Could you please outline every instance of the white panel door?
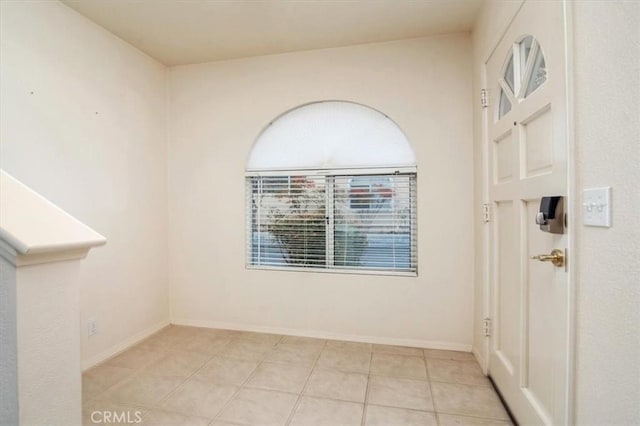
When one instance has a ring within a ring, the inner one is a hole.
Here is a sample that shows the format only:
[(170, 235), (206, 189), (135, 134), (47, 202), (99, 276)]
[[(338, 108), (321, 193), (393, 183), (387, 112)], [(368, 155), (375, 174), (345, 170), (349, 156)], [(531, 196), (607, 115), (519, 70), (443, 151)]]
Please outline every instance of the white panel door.
[(518, 422), (523, 425), (536, 424), (566, 424), (568, 417), (568, 303), (569, 288), (566, 267), (531, 259), (533, 255), (548, 254), (556, 248), (566, 253), (567, 235), (542, 232), (535, 222), (542, 196), (567, 196), (567, 152), (564, 31), (563, 1), (528, 1), (524, 3), (486, 64), (485, 75), (489, 101), (486, 117), (489, 173), (488, 192), (492, 215), (489, 225), (490, 312), (492, 323), (489, 350), (489, 373)]

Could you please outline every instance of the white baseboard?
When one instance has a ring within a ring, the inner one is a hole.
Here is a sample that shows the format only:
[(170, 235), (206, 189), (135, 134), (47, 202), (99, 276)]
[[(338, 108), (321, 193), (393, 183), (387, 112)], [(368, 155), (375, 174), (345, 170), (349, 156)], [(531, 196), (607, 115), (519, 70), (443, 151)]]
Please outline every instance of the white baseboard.
[(82, 370), (83, 372), (95, 366), (120, 353), (170, 324), (170, 320), (164, 320), (132, 336), (104, 351), (92, 357), (82, 361)]
[(336, 340), (403, 346), (447, 350), (470, 352), (473, 345), (439, 341), (429, 341), (425, 340), (359, 335), (352, 335), (322, 331), (293, 329), (252, 325), (222, 322), (184, 319), (174, 319), (170, 323), (178, 325), (201, 327), (245, 331), (268, 333)]
[(488, 371), (486, 361), (479, 350), (475, 347), (472, 347), (472, 352), (477, 361), (481, 368), (484, 374), (487, 375)]

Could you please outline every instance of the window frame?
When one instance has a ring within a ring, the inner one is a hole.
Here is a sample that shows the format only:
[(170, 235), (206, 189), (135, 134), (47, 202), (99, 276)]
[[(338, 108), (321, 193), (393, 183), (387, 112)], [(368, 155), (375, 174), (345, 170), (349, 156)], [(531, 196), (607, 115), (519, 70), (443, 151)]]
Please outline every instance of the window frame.
[[(348, 169), (318, 169), (256, 170), (247, 170), (244, 177), (245, 181), (246, 218), (245, 237), (245, 269), (252, 270), (269, 270), (307, 273), (312, 272), (323, 273), (369, 275), (380, 275), (414, 277), (418, 277), (418, 208), (417, 197), (418, 175), (416, 166), (360, 168)], [(334, 209), (334, 179), (339, 176), (347, 176), (386, 175), (391, 176), (401, 174), (412, 174), (414, 181), (414, 190), (416, 197), (411, 203), (413, 210), (411, 214), (413, 218), (410, 228), (411, 237), (416, 242), (410, 241), (410, 260), (415, 261), (413, 270), (409, 271), (393, 270), (389, 269), (339, 268), (332, 267), (335, 246), (334, 237), (335, 228)], [(253, 187), (250, 179), (255, 177), (286, 176), (325, 176), (327, 180), (325, 191), (325, 207), (327, 211), (332, 211), (329, 215), (332, 219), (327, 222), (325, 239), (327, 263), (325, 267), (299, 266), (281, 266), (253, 264), (253, 224), (254, 216), (252, 206)]]

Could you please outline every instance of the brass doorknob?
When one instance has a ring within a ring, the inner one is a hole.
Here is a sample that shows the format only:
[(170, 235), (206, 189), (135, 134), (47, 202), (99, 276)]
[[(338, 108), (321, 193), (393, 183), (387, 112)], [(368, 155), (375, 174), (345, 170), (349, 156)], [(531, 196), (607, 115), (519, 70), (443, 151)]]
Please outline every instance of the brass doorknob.
[(550, 254), (544, 254), (533, 256), (532, 255), (531, 259), (542, 261), (548, 261), (552, 262), (554, 266), (560, 267), (564, 265), (565, 257), (563, 251), (558, 249), (554, 249)]

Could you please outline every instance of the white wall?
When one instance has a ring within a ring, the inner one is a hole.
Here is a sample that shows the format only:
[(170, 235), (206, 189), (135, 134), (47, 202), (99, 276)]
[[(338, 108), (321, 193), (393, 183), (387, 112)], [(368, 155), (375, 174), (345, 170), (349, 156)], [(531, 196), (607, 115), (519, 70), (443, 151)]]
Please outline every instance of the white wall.
[[(298, 334), (331, 335), (381, 341), (470, 349), (472, 324), (472, 218), (471, 47), (469, 34), (447, 36), (277, 55), (170, 68), (169, 184), (171, 320), (182, 323), (287, 331)], [(268, 122), (289, 109), (308, 102), (329, 99), (348, 100), (368, 105), (389, 115), (408, 135), (418, 160), (419, 272), (418, 278), (251, 270), (245, 269), (245, 205), (244, 168), (252, 143)]]
[[(108, 238), (108, 245), (95, 251), (82, 263), (81, 278), (82, 357), (86, 366), (121, 348), (123, 343), (129, 342), (168, 321), (166, 218), (166, 74), (163, 66), (58, 2), (2, 2), (0, 14), (1, 71), (0, 102), (0, 166), (14, 176)], [(85, 322), (89, 317), (99, 321), (99, 334), (87, 339)]]
[[(640, 60), (640, 3), (618, 1), (602, 2), (577, 1), (567, 3), (572, 22), (569, 33), (573, 46), (569, 59), (574, 69), (572, 83), (575, 129), (575, 186), (579, 193), (585, 188), (609, 185), (613, 187), (613, 227), (608, 229), (584, 227), (579, 212), (572, 227), (577, 250), (570, 258), (574, 265), (576, 284), (576, 301), (575, 408), (574, 423), (580, 425), (637, 424), (640, 418), (640, 277), (640, 192), (638, 188), (640, 156)], [(486, 3), (473, 34), (474, 62), (474, 93), (479, 93), (482, 64), (522, 2), (505, 2), (493, 0)], [(478, 220), (476, 237), (474, 349), (481, 354), (484, 344), (481, 321), (483, 304), (482, 225)], [(475, 190), (477, 217), (482, 200), (482, 109), (474, 105), (475, 171)], [(575, 197), (571, 201), (573, 210), (580, 211), (582, 199)]]
[[(615, 424), (627, 425), (640, 423), (640, 161), (640, 2), (598, 2), (580, 1), (572, 4), (574, 26), (575, 122), (577, 185), (579, 190), (608, 185), (612, 187), (613, 225), (610, 229), (583, 227), (580, 217), (577, 226), (577, 291), (576, 424), (585, 425)], [(579, 208), (581, 200), (574, 200)]]
[(18, 393), (19, 417), (20, 425), (29, 426), (49, 425), (54, 426), (78, 426), (82, 424), (82, 410), (80, 337), (78, 333), (80, 312), (79, 293), (79, 276), (80, 262), (76, 260), (40, 264), (18, 267), (16, 271), (17, 315), (14, 323), (17, 327)]
[(0, 254), (0, 384), (0, 424), (14, 425), (18, 423), (18, 375), (16, 313), (17, 315), (16, 272), (16, 267)]

